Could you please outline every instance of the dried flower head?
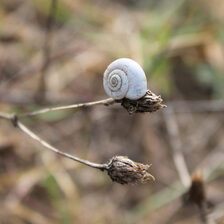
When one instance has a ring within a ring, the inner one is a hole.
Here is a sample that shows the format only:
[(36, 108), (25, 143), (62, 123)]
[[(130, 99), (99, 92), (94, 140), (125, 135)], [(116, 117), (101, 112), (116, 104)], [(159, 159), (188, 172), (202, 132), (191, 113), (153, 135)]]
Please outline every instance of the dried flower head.
[(128, 114), (139, 113), (150, 112), (154, 112), (158, 110), (166, 107), (166, 105), (163, 105), (162, 102), (163, 101), (161, 97), (162, 96), (158, 96), (149, 90), (147, 90), (146, 94), (141, 98), (137, 100), (131, 100), (126, 98), (120, 99), (122, 100), (117, 100), (117, 102), (120, 102), (123, 107), (130, 113)]
[(149, 171), (150, 165), (146, 165), (132, 161), (128, 157), (120, 156), (115, 156), (109, 161), (107, 170), (108, 174), (112, 180), (121, 184), (127, 184), (132, 183), (130, 184), (143, 183), (147, 183), (152, 180), (154, 181), (156, 179), (147, 171)]
[(191, 179), (192, 179), (191, 185), (189, 191), (188, 190), (188, 195), (189, 201), (194, 203), (198, 205), (199, 206), (201, 206), (204, 201), (206, 200), (205, 189), (204, 181), (202, 176), (201, 173), (197, 172), (193, 174)]

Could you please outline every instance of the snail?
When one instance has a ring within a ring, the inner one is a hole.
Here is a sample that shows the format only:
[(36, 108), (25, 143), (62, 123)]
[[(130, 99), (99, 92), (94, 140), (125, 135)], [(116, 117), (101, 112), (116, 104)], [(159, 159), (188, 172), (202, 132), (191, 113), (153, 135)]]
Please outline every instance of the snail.
[(104, 73), (103, 83), (105, 91), (110, 97), (117, 100), (125, 98), (132, 100), (137, 100), (144, 96), (146, 94), (147, 90), (147, 81), (146, 76), (142, 68), (138, 63), (131, 59), (127, 58), (121, 58), (114, 61), (109, 65)]

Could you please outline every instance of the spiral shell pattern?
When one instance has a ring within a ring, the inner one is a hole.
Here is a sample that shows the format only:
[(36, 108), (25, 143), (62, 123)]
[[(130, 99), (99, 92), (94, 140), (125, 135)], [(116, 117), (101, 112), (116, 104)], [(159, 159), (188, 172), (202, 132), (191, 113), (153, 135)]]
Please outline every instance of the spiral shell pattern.
[(119, 99), (126, 98), (133, 100), (139, 99), (140, 98), (145, 95), (145, 94), (147, 90), (147, 82), (145, 74), (143, 70), (139, 64), (133, 60), (132, 59), (124, 58), (120, 58), (111, 63), (106, 70), (104, 74), (104, 81), (103, 79), (104, 88), (107, 94), (111, 97), (115, 99)]

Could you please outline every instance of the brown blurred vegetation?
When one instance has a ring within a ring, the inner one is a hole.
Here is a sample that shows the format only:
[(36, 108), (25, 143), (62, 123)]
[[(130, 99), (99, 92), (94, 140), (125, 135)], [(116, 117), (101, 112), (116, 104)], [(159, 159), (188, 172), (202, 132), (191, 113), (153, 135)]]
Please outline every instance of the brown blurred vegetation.
[(83, 102), (106, 98), (102, 83), (103, 72), (108, 64), (113, 60), (120, 57), (130, 57), (142, 64), (147, 75), (149, 88), (162, 96), (168, 108), (152, 114), (139, 114), (130, 116), (120, 106), (96, 107), (76, 111), (70, 110), (49, 113), (24, 120), (26, 124), (43, 138), (64, 151), (95, 162), (105, 162), (115, 155), (125, 155), (134, 160), (144, 163), (152, 163), (151, 173), (156, 177), (156, 181), (146, 185), (120, 185), (112, 182), (104, 173), (57, 156), (50, 152), (16, 129), (8, 121), (0, 120), (0, 224), (25, 223), (40, 224), (61, 223), (65, 224), (76, 223), (191, 223), (202, 223), (197, 206), (183, 202), (182, 195), (188, 190), (182, 186), (173, 158), (176, 151), (180, 151), (183, 155), (190, 173), (200, 171), (204, 177), (207, 199), (211, 205), (211, 220), (220, 224), (224, 222), (224, 109), (224, 0), (170, 0), (137, 0), (56, 0), (56, 11), (49, 16), (51, 0), (0, 0), (0, 111), (9, 112), (31, 111), (46, 106)]

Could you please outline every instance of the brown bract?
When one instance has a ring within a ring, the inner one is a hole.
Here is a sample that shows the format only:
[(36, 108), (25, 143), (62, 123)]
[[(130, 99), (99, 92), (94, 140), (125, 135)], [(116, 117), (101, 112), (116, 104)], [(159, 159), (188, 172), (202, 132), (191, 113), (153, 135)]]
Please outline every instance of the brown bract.
[(108, 168), (107, 170), (108, 174), (112, 180), (121, 184), (130, 184), (143, 183), (147, 183), (151, 181), (152, 179), (154, 182), (155, 178), (147, 171), (149, 171), (150, 165), (146, 165), (132, 161), (128, 157), (120, 156), (116, 156), (112, 158), (108, 164)]
[(119, 102), (129, 113), (130, 114), (135, 113), (154, 112), (158, 110), (166, 107), (166, 105), (163, 105), (162, 102), (163, 101), (161, 97), (162, 96), (158, 96), (149, 90), (147, 90), (146, 94), (141, 98), (137, 100), (132, 100), (125, 98), (120, 100), (116, 100), (116, 102)]

